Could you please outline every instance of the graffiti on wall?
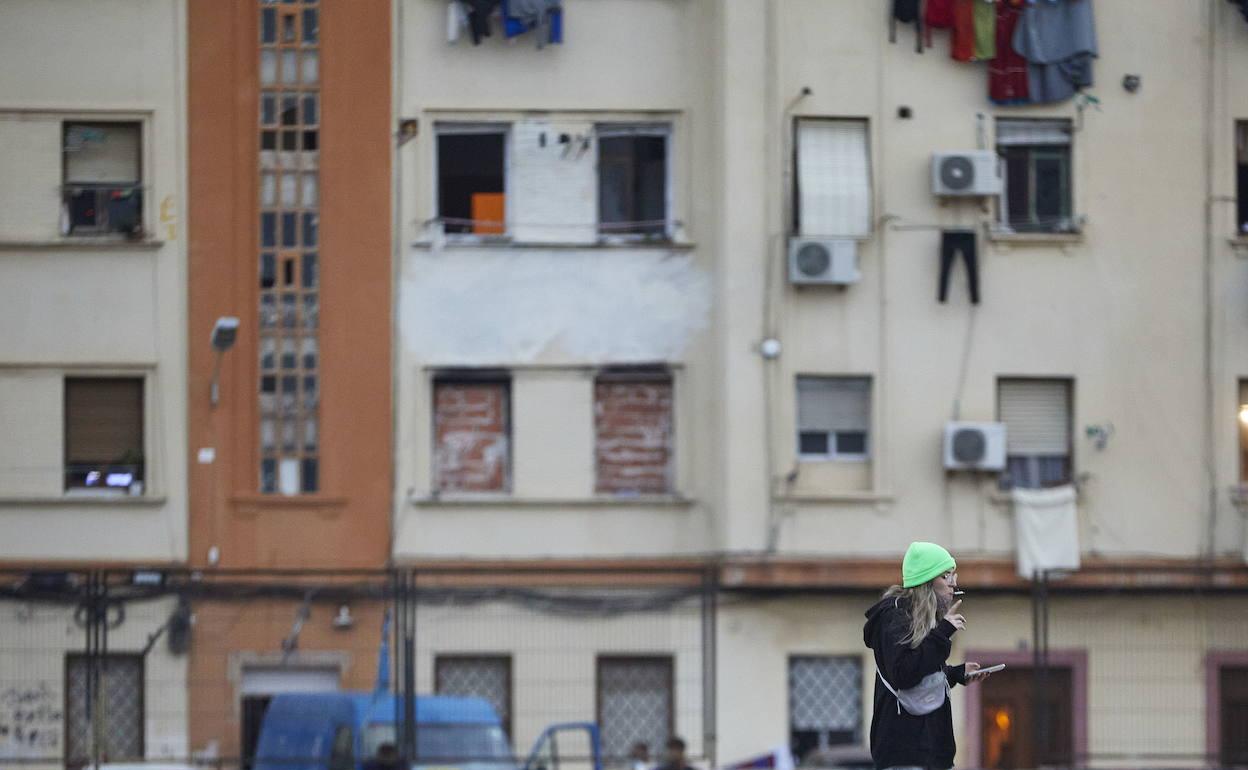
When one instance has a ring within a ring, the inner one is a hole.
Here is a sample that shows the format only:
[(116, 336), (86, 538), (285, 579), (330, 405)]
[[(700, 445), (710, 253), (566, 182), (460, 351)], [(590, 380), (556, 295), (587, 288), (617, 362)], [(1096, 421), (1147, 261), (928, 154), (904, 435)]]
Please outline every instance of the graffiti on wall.
[(0, 759), (59, 756), (61, 752), (61, 738), (62, 708), (57, 690), (45, 681), (10, 685), (0, 689)]

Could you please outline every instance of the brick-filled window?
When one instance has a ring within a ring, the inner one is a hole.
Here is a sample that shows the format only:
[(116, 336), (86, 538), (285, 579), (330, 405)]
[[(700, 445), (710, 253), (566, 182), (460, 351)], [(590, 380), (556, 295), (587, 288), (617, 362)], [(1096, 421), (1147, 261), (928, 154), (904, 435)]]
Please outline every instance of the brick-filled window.
[(672, 457), (673, 421), (673, 384), (671, 374), (664, 370), (609, 370), (600, 374), (595, 384), (595, 414), (596, 492), (606, 494), (626, 495), (671, 493), (673, 489)]
[(452, 378), (437, 379), (434, 384), (434, 409), (435, 473), (434, 486), (438, 492), (507, 492), (510, 484), (510, 381), (504, 376), (472, 379)]

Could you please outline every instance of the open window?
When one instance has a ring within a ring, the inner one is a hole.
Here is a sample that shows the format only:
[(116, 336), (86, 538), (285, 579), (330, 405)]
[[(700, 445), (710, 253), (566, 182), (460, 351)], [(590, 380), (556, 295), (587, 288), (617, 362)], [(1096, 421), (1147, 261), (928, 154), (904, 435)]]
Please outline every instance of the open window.
[(623, 125), (609, 124), (597, 126), (598, 149), (599, 233), (606, 237), (661, 239), (670, 236), (669, 174), (670, 126), (665, 124), (643, 125)]
[(1060, 233), (1075, 232), (1078, 228), (1072, 212), (1072, 126), (1070, 120), (1002, 119), (996, 123), (997, 153), (1002, 158), (1005, 174), (1005, 192), (1000, 201), (1000, 225), (1016, 232), (1043, 233)]
[(138, 122), (64, 122), (63, 127), (63, 165), (62, 232), (67, 235), (92, 235), (119, 233), (134, 237), (143, 233), (143, 201), (141, 181), (141, 128)]
[(445, 233), (484, 236), (506, 234), (506, 127), (499, 125), (465, 124), (438, 124), (436, 128), (437, 140), (437, 185), (438, 217)]

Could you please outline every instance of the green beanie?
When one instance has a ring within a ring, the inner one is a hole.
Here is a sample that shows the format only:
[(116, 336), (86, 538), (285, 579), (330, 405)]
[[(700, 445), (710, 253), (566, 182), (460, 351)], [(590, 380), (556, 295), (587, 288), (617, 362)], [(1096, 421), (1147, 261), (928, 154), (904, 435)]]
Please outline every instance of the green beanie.
[(948, 571), (956, 569), (956, 562), (946, 549), (936, 544), (925, 542), (912, 542), (906, 552), (902, 564), (903, 588), (911, 588), (926, 583)]

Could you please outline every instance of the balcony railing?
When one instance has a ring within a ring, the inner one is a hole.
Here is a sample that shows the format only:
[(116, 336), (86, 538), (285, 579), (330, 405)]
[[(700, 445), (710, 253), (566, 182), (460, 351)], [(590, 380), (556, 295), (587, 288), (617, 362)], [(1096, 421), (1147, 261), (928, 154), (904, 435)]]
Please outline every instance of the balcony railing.
[(103, 183), (99, 184), (75, 184), (62, 186), (62, 231), (64, 235), (96, 235), (118, 233), (133, 237), (141, 237), (144, 231), (143, 222), (143, 186), (132, 184)]

